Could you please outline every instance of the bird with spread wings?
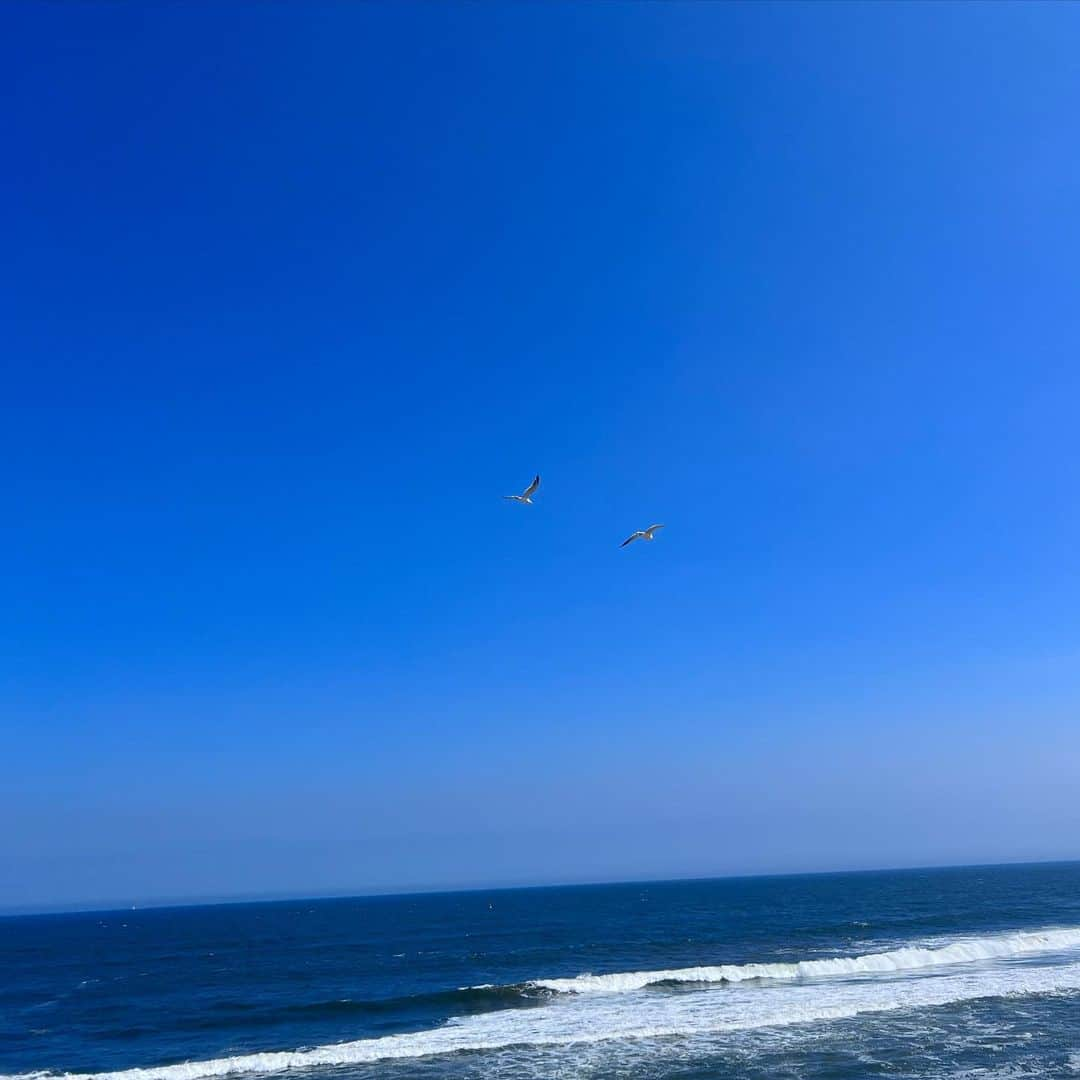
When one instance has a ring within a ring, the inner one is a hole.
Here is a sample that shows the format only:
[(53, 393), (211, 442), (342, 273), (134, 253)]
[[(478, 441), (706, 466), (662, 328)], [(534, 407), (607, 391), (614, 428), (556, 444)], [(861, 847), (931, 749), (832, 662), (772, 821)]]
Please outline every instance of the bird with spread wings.
[(624, 547), (636, 540), (641, 539), (652, 541), (656, 531), (663, 528), (664, 524), (654, 524), (643, 530), (637, 530), (619, 546)]
[(523, 504), (532, 505), (532, 496), (536, 491), (540, 484), (540, 477), (538, 473), (531, 483), (521, 495), (510, 495), (504, 496), (505, 499), (517, 501)]

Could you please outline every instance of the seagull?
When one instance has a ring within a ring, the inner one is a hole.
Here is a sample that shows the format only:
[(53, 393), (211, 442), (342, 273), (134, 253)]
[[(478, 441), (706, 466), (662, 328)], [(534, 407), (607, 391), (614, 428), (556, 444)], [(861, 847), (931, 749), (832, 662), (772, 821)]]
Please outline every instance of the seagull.
[(505, 499), (513, 500), (525, 504), (532, 505), (532, 500), (531, 496), (535, 493), (540, 484), (540, 477), (538, 473), (531, 483), (521, 495), (512, 495), (504, 496)]
[(646, 529), (636, 531), (619, 546), (624, 547), (639, 539), (644, 539), (650, 541), (654, 540), (654, 535), (655, 531), (666, 527), (662, 524), (654, 524)]

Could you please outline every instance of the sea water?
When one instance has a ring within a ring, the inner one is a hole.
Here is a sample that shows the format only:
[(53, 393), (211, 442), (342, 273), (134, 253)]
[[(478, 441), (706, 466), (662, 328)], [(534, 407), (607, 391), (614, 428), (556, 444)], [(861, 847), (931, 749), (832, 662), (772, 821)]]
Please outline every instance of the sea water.
[(278, 1074), (296, 1078), (649, 1077), (1080, 1077), (1080, 863), (625, 884), (169, 908), (0, 918), (0, 1075), (73, 1075), (104, 1080), (181, 1080)]

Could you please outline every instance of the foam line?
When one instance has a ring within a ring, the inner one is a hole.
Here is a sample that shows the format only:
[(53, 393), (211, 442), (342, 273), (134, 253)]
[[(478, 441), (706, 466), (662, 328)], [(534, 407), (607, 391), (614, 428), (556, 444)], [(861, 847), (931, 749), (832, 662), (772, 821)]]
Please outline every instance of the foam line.
[[(530, 1009), (506, 1009), (454, 1019), (434, 1029), (295, 1050), (260, 1053), (94, 1074), (28, 1073), (2, 1080), (202, 1080), (239, 1075), (258, 1075), (451, 1054), (527, 1047), (553, 1049), (606, 1042), (681, 1039), (718, 1039), (732, 1032), (825, 1022), (886, 1011), (919, 1009), (978, 999), (1080, 992), (1080, 961), (1068, 956), (1037, 964), (998, 964), (940, 972), (929, 978), (867, 978), (806, 983), (780, 982), (733, 988), (730, 992), (667, 994), (570, 994), (553, 996), (547, 1005)], [(1080, 930), (1019, 934), (954, 943), (976, 951), (960, 954), (959, 959), (999, 959), (1064, 948), (1080, 941)], [(877, 968), (854, 968), (855, 972), (903, 972), (910, 969), (887, 965)], [(917, 950), (939, 955), (955, 947), (933, 950)], [(653, 1045), (661, 1054), (667, 1044), (661, 1040)], [(906, 949), (878, 956), (895, 956)]]
[(807, 960), (794, 963), (757, 963), (604, 974), (584, 974), (577, 977), (533, 980), (529, 986), (564, 993), (616, 993), (636, 990), (663, 983), (698, 983), (739, 982), (758, 979), (785, 980), (893, 973), (947, 965), (1008, 958), (1062, 950), (1080, 946), (1080, 927), (1030, 932), (1023, 932), (959, 940), (938, 948), (911, 947), (850, 957)]

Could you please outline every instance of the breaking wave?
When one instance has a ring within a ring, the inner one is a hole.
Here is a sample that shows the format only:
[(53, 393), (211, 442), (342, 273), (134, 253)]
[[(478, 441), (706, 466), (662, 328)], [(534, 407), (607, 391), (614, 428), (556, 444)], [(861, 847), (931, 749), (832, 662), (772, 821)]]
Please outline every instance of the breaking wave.
[[(1040, 964), (1001, 962), (1043, 953), (1064, 952), (1080, 945), (1080, 928), (967, 939), (936, 948), (908, 948), (862, 956), (777, 965), (744, 965), (608, 976), (580, 976), (575, 980), (543, 980), (531, 985), (573, 984), (578, 992), (552, 993), (541, 1007), (526, 1009), (506, 1008), (458, 1017), (432, 1029), (294, 1050), (244, 1054), (216, 1059), (87, 1074), (28, 1073), (0, 1080), (205, 1080), (236, 1075), (252, 1075), (526, 1047), (560, 1048), (618, 1040), (663, 1044), (671, 1039), (713, 1040), (735, 1032), (845, 1019), (865, 1014), (936, 1007), (971, 1000), (1080, 992), (1080, 961), (1071, 953)], [(752, 979), (772, 980), (719, 992), (663, 994), (610, 992), (640, 989), (661, 982), (714, 982), (718, 979), (737, 984)], [(986, 965), (933, 972), (926, 978), (909, 977), (915, 970), (990, 960)], [(589, 993), (584, 979), (608, 979), (600, 985), (607, 993)], [(700, 972), (729, 972), (702, 979)], [(793, 982), (803, 976), (825, 981)]]
[(794, 963), (757, 963), (604, 974), (583, 974), (575, 977), (533, 980), (531, 986), (561, 993), (613, 993), (631, 991), (662, 984), (735, 982), (760, 979), (785, 980), (894, 973), (933, 967), (1022, 956), (1062, 950), (1080, 946), (1080, 928), (1023, 932), (959, 940), (940, 947), (905, 947), (884, 952), (853, 956), (806, 960)]

